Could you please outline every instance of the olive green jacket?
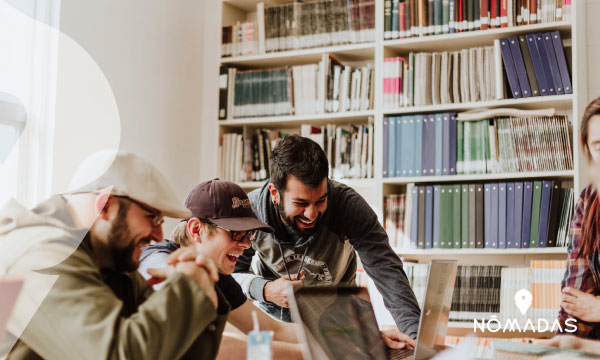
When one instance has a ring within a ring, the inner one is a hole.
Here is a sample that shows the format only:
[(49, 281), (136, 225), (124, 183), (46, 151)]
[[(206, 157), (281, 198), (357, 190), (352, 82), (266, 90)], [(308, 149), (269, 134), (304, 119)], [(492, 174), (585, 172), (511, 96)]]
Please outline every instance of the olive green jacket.
[(160, 291), (154, 292), (137, 272), (117, 273), (130, 300), (122, 301), (105, 282), (105, 278), (95, 262), (87, 230), (75, 228), (63, 197), (56, 196), (29, 211), (13, 201), (0, 211), (0, 276), (23, 277), (25, 281), (23, 289), (8, 325), (14, 345), (7, 359), (176, 359), (180, 358), (211, 359), (216, 357), (229, 306), (219, 292), (219, 310), (215, 309), (208, 297), (188, 276), (175, 272)]

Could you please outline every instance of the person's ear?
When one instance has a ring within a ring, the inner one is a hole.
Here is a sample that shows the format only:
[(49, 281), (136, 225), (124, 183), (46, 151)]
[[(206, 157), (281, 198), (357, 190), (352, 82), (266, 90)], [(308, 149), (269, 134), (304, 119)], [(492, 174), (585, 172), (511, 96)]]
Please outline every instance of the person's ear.
[(268, 185), (268, 189), (271, 195), (271, 198), (274, 205), (278, 205), (278, 204), (280, 200), (279, 191), (272, 182)]
[(187, 225), (187, 230), (189, 235), (193, 240), (195, 242), (201, 242), (201, 237), (200, 235), (202, 227), (206, 225), (198, 219), (199, 218), (193, 217), (188, 220)]
[(101, 193), (96, 196), (94, 204), (94, 209), (99, 218), (105, 220), (109, 220), (109, 212), (110, 208), (115, 206), (119, 206), (118, 201), (115, 197), (109, 194), (105, 193)]

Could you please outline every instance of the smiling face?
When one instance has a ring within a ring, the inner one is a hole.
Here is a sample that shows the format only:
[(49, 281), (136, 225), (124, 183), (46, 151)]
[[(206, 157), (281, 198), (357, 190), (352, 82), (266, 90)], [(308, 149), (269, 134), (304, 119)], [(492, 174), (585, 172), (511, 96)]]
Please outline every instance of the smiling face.
[(278, 207), (283, 222), (297, 234), (304, 237), (312, 235), (318, 228), (322, 216), (325, 212), (327, 208), (327, 178), (324, 178), (318, 186), (314, 188), (310, 188), (304, 184), (297, 178), (293, 176), (288, 176), (286, 188), (282, 193), (273, 187), (270, 188), (272, 197), (274, 202)]
[(147, 210), (142, 208), (137, 204), (128, 199), (118, 198), (119, 207), (117, 213), (112, 221), (108, 236), (108, 250), (112, 258), (112, 262), (116, 271), (135, 271), (139, 264), (139, 258), (142, 248), (150, 244), (151, 240), (162, 241), (162, 226), (153, 226), (152, 221), (153, 213)]
[(202, 224), (203, 229), (200, 230), (200, 241), (197, 241), (196, 247), (199, 252), (204, 254), (211, 258), (216, 264), (220, 274), (229, 275), (233, 273), (237, 259), (243, 252), (251, 246), (250, 239), (247, 237), (239, 241), (234, 241), (230, 232), (220, 228), (215, 227), (213, 231), (209, 232), (206, 224)]

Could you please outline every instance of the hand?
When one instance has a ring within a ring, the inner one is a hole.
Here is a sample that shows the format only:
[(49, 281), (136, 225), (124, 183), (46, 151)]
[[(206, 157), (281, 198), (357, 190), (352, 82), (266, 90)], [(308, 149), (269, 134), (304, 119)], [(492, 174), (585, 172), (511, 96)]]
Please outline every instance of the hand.
[[(289, 308), (289, 305), (287, 297), (287, 293), (289, 285), (296, 286), (303, 286), (303, 280), (295, 280), (297, 275), (292, 275), (292, 280), (284, 278), (280, 278), (276, 280), (267, 282), (264, 288), (264, 298), (268, 301), (276, 304), (282, 307)], [(302, 278), (303, 273), (302, 271), (299, 278)]]
[(410, 348), (414, 348), (416, 344), (414, 339), (402, 333), (397, 329), (390, 329), (381, 331), (382, 337), (385, 343), (389, 348), (394, 349), (402, 349), (408, 346)]
[(600, 322), (600, 298), (573, 288), (565, 287), (562, 291), (560, 306), (570, 315), (584, 321), (595, 322)]
[(179, 262), (184, 262), (191, 261), (195, 262), (197, 266), (203, 267), (209, 274), (212, 280), (216, 283), (219, 279), (219, 275), (218, 270), (213, 260), (209, 257), (198, 252), (198, 250), (194, 247), (187, 247), (185, 248), (181, 248), (170, 254), (167, 260), (167, 264), (175, 266)]
[(218, 299), (214, 285), (215, 283), (205, 268), (197, 265), (192, 261), (182, 261), (184, 262), (179, 262), (174, 266), (170, 266), (163, 268), (158, 268), (148, 269), (148, 274), (150, 274), (151, 278), (147, 280), (148, 285), (153, 285), (163, 281), (172, 273), (176, 271), (180, 272), (185, 275), (190, 277), (201, 289), (209, 298), (216, 310), (218, 303)]

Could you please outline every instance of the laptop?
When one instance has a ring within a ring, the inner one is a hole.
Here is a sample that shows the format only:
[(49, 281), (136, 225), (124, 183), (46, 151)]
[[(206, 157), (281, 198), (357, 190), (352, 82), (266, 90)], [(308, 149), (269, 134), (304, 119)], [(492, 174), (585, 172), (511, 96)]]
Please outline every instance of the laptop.
[(356, 287), (301, 287), (289, 290), (288, 298), (292, 320), (298, 324), (298, 336), (305, 360), (338, 359), (412, 359), (416, 360), (429, 359), (445, 348), (444, 343), (458, 264), (453, 260), (432, 260), (429, 267), (424, 305), (421, 315), (415, 350), (401, 349), (390, 349), (385, 345), (378, 326), (367, 289)]

